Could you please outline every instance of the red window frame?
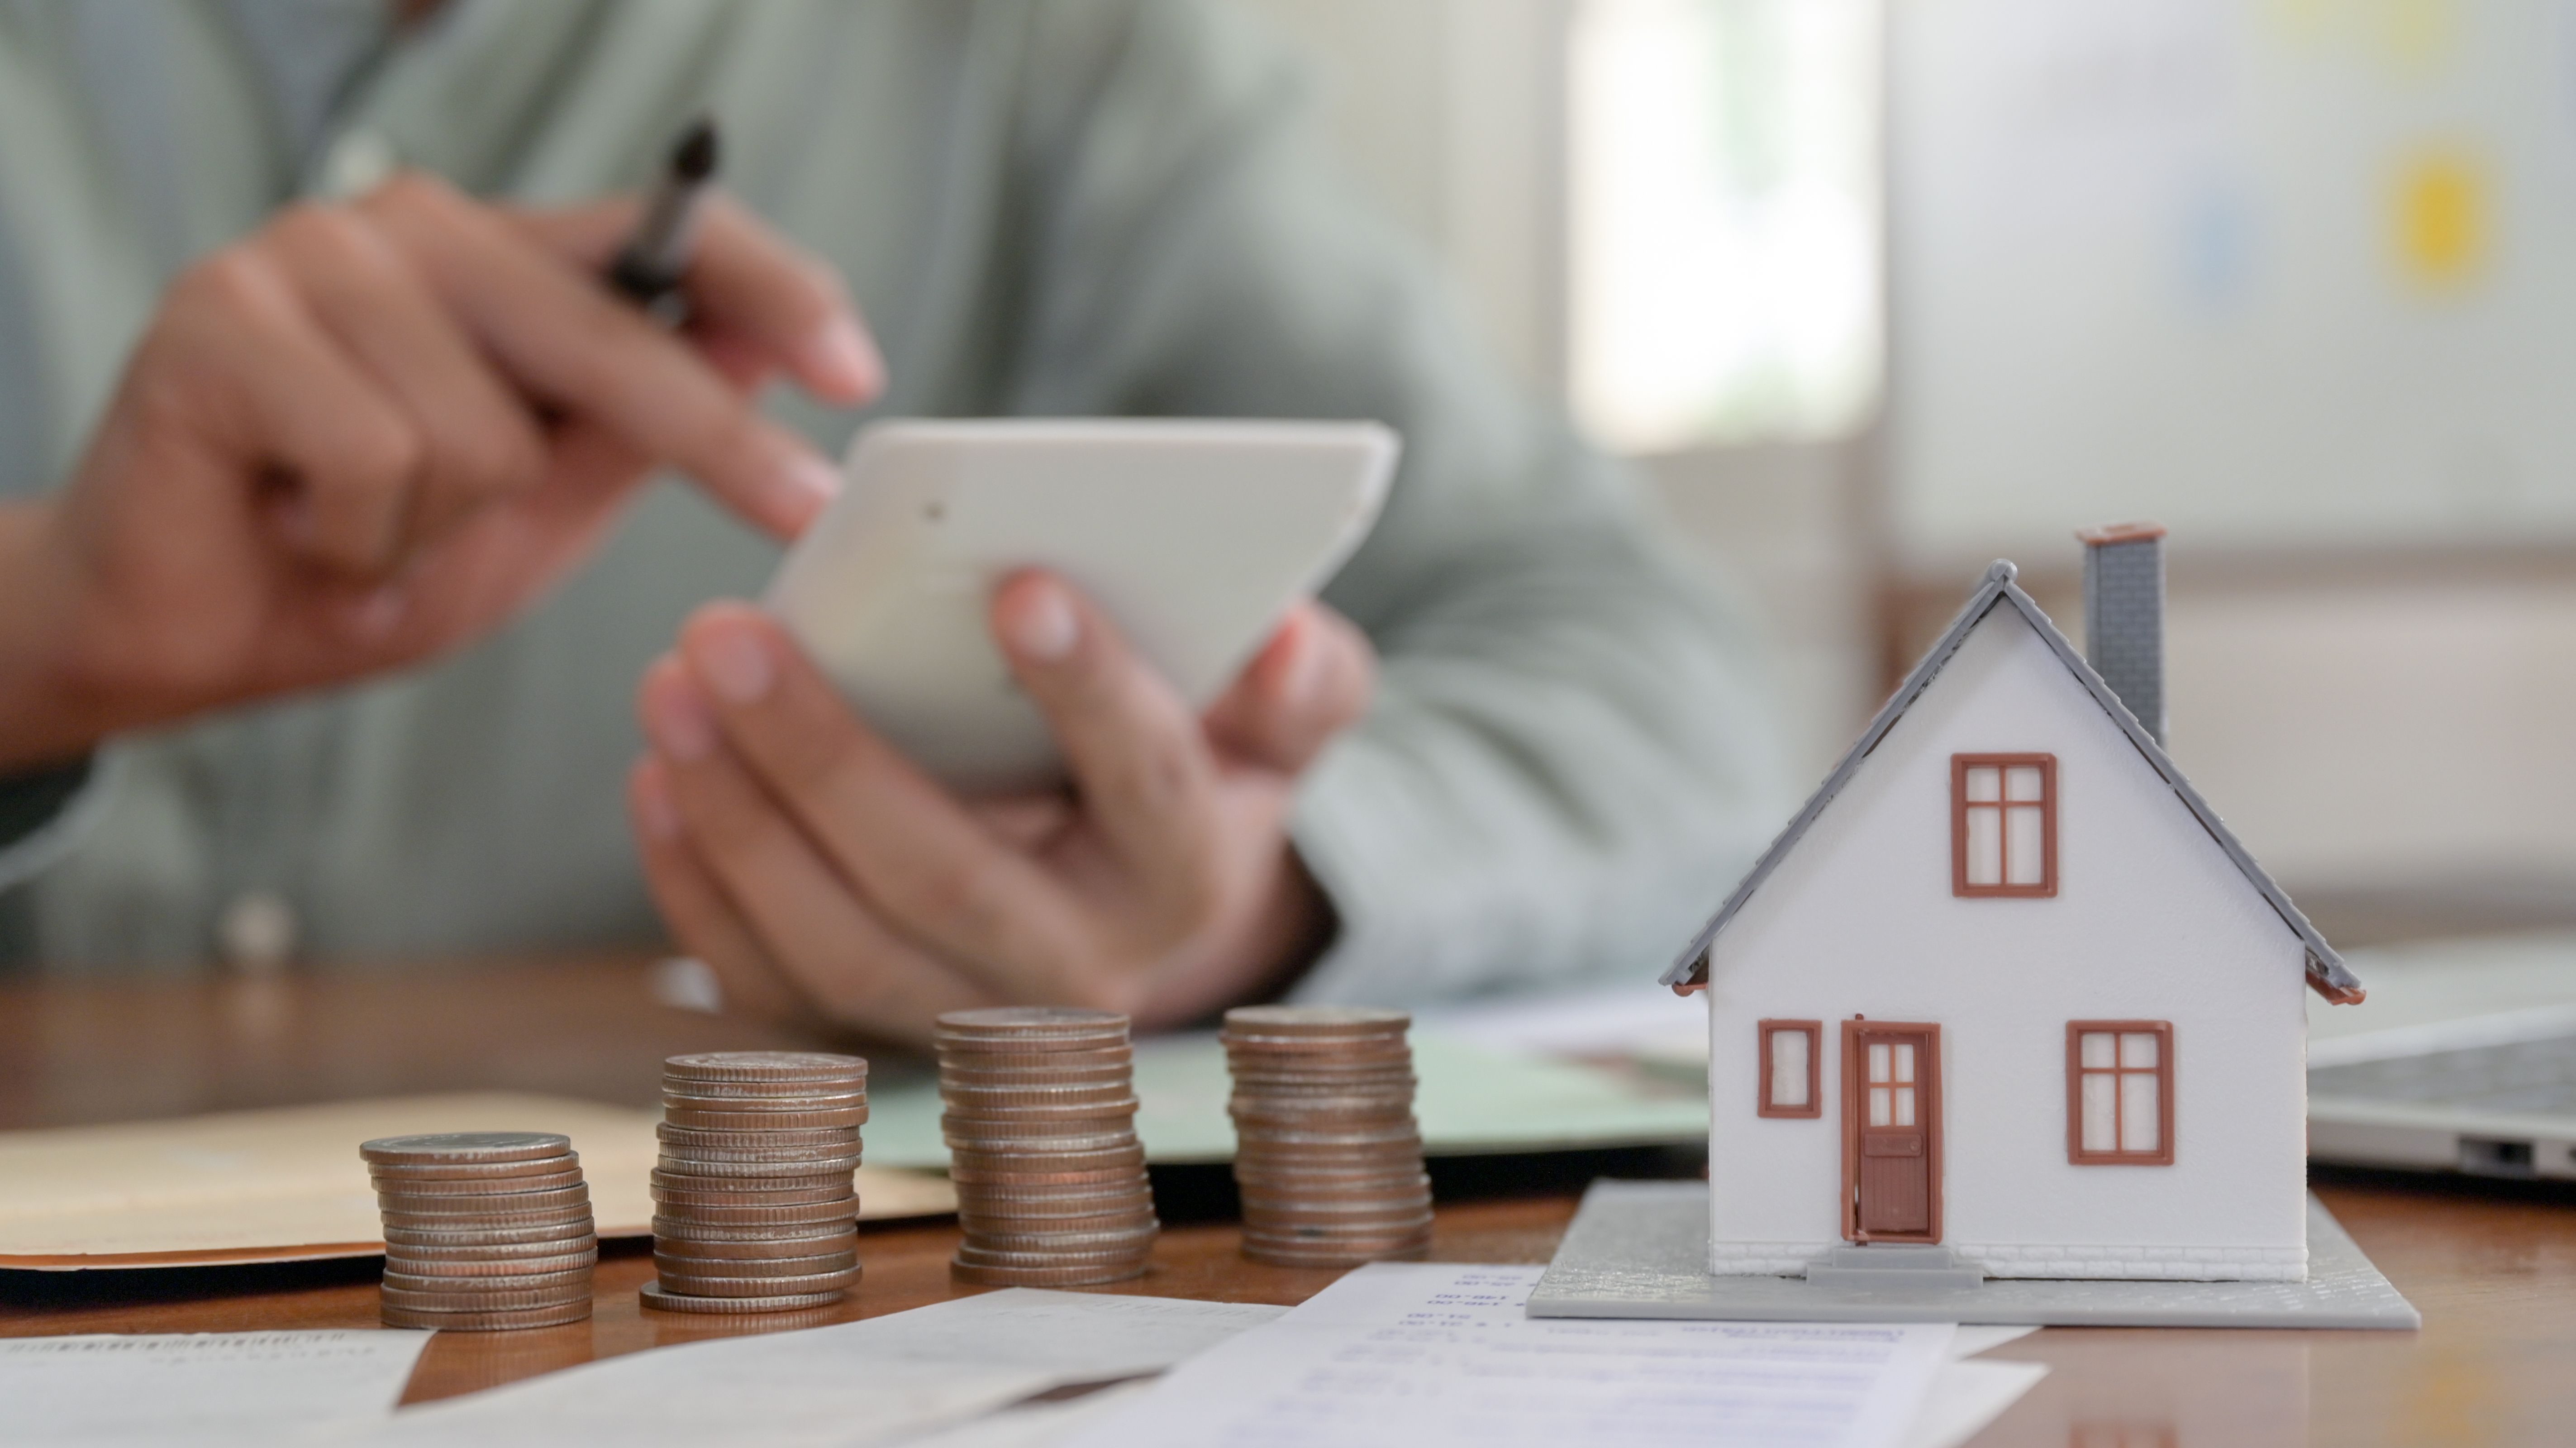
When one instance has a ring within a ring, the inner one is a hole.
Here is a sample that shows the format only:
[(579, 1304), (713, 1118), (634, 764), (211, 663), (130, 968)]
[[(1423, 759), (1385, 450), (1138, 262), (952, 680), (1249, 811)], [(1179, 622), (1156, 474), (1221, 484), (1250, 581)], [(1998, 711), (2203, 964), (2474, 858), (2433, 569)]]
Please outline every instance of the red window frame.
[[(1757, 1022), (1759, 1075), (1757, 1086), (1757, 1116), (1764, 1118), (1793, 1119), (1813, 1119), (1822, 1117), (1821, 1090), (1822, 1020), (1765, 1019)], [(1772, 1100), (1774, 1033), (1792, 1030), (1802, 1032), (1807, 1038), (1806, 1103), (1803, 1107), (1779, 1105)]]
[[(2041, 753), (1953, 754), (1951, 784), (1952, 894), (1964, 898), (2049, 898), (2058, 893), (2057, 829), (2058, 801), (2056, 761), (2053, 754)], [(2004, 851), (2002, 877), (2008, 881), (2011, 875), (2010, 834), (2005, 817), (2010, 802), (2003, 799), (2005, 770), (2035, 766), (2039, 772), (2042, 792), (2038, 802), (2041, 818), (2041, 878), (2037, 884), (1971, 885), (1968, 876), (1968, 822), (1971, 809), (1991, 809), (1996, 813), (1999, 847)], [(1969, 770), (1990, 766), (1998, 769), (1998, 800), (1972, 803), (1967, 799)]]
[[(2068, 1022), (2066, 1030), (2067, 1148), (2071, 1165), (2171, 1165), (2175, 1159), (2174, 1076), (2175, 1067), (2172, 1023), (2146, 1020), (2089, 1020)], [(2149, 1074), (2157, 1077), (2158, 1145), (2154, 1151), (2089, 1151), (2083, 1147), (2082, 1086), (2086, 1075), (2108, 1075), (2114, 1078), (2112, 1140), (2116, 1143), (2122, 1138), (2120, 1113), (2124, 1110), (2125, 1093), (2121, 1088), (2122, 1077)], [(2133, 1032), (2157, 1036), (2157, 1064), (2152, 1070), (2119, 1065), (2117, 1036)], [(2114, 1038), (2114, 1066), (2089, 1068), (2081, 1065), (2081, 1039), (2086, 1034), (2111, 1034)]]

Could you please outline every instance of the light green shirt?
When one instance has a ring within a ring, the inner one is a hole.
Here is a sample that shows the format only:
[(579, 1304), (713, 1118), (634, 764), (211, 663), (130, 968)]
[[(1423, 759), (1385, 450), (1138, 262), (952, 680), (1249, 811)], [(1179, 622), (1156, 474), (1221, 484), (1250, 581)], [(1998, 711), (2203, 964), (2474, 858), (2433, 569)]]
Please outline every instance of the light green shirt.
[[(839, 266), (885, 347), (894, 380), (878, 414), (1185, 414), (1382, 418), (1404, 434), (1407, 456), (1382, 524), (1325, 597), (1367, 629), (1386, 658), (1379, 700), (1301, 788), (1292, 831), (1342, 920), (1335, 946), (1299, 988), (1305, 997), (1401, 1001), (1665, 963), (1786, 812), (1765, 703), (1743, 629), (1657, 544), (1626, 479), (1496, 373), (1415, 253), (1352, 203), (1310, 146), (1301, 73), (1228, 9), (1177, 0), (457, 0), (374, 59), (305, 131), (245, 6), (0, 2), (0, 493), (40, 493), (65, 477), (168, 277), (294, 197), (369, 182), (390, 157), (493, 197), (561, 203), (642, 184), (667, 137), (701, 108), (723, 120), (727, 185), (752, 208)], [(61, 970), (203, 960), (227, 903), (261, 890), (290, 904), (308, 953), (358, 961), (649, 941), (659, 935), (621, 808), (638, 674), (697, 603), (759, 590), (777, 555), (679, 482), (660, 483), (577, 578), (488, 642), (406, 674), (115, 742), (80, 801), (0, 856), (21, 953)], [(774, 410), (836, 452), (860, 418), (782, 396)]]

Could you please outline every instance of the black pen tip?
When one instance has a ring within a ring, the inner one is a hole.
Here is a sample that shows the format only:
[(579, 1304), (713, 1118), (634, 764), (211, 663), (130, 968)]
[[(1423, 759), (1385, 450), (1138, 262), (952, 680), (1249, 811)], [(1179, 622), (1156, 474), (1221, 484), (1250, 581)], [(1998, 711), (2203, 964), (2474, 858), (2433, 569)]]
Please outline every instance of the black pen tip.
[(717, 128), (712, 117), (702, 116), (694, 121), (681, 135), (671, 154), (670, 169), (677, 177), (692, 182), (703, 181), (715, 172), (719, 153)]

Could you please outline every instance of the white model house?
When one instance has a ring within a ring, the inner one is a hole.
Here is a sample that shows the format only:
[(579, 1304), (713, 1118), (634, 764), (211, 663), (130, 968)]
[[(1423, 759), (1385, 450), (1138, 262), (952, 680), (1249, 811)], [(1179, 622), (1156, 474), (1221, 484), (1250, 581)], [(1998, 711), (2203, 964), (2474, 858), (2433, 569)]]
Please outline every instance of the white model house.
[(1791, 1274), (1855, 1260), (1846, 1244), (1941, 1244), (1955, 1265), (1998, 1277), (2300, 1280), (2306, 1275), (2303, 991), (2355, 1003), (2361, 985), (2163, 752), (2161, 528), (2132, 525), (2085, 535), (2089, 666), (1998, 562), (1947, 631), (1664, 979), (1685, 993), (1705, 989), (1711, 1021), (1711, 1269), (1718, 1274)]

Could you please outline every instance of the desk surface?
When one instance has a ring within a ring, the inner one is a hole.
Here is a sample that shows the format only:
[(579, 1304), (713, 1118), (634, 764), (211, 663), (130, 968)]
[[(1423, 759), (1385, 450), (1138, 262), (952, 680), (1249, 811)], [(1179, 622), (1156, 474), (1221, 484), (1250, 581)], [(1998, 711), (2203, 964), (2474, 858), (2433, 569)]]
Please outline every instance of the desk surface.
[[(2050, 1363), (2053, 1373), (1975, 1443), (2084, 1448), (2237, 1444), (2561, 1444), (2576, 1428), (2576, 1192), (2343, 1175), (2320, 1179), (2320, 1195), (2426, 1317), (2421, 1334), (2048, 1329), (1996, 1354)], [(639, 1106), (654, 1101), (660, 1056), (672, 1051), (799, 1044), (756, 1026), (662, 1009), (646, 999), (633, 961), (591, 961), (302, 979), (0, 988), (0, 1126), (59, 1125), (394, 1092), (480, 1087), (550, 1090)], [(849, 1302), (828, 1313), (765, 1319), (678, 1318), (639, 1309), (634, 1289), (652, 1273), (649, 1255), (629, 1249), (602, 1260), (593, 1322), (526, 1334), (442, 1334), (423, 1359), (405, 1401), (448, 1396), (617, 1353), (723, 1335), (881, 1315), (956, 1294), (945, 1272), (953, 1225), (870, 1228), (861, 1240), (866, 1277)], [(374, 1263), (64, 1277), (0, 1273), (0, 1335), (373, 1326)], [(1323, 1287), (1333, 1274), (1260, 1267), (1239, 1258), (1230, 1224), (1169, 1228), (1147, 1278), (1109, 1290), (1290, 1304)], [(1441, 1208), (1434, 1255), (1460, 1261), (1545, 1262), (1574, 1206), (1569, 1193), (1447, 1203)]]

